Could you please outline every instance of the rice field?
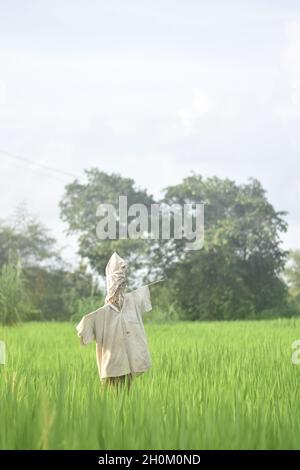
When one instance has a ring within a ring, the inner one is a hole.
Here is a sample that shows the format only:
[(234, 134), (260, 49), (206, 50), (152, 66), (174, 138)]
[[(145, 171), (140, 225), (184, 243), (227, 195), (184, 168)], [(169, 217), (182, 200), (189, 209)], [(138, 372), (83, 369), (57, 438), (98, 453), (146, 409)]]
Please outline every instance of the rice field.
[(7, 365), (0, 365), (0, 449), (247, 449), (300, 449), (300, 366), (291, 364), (292, 342), (300, 337), (300, 319), (280, 319), (270, 321), (203, 323), (181, 322), (170, 324), (146, 323), (146, 330), (153, 363), (153, 368), (135, 380), (129, 394), (125, 390), (117, 394), (102, 387), (99, 381), (95, 357), (95, 344), (81, 347), (73, 325), (66, 323), (28, 323), (13, 327), (0, 327), (0, 340), (5, 341), (7, 349)]

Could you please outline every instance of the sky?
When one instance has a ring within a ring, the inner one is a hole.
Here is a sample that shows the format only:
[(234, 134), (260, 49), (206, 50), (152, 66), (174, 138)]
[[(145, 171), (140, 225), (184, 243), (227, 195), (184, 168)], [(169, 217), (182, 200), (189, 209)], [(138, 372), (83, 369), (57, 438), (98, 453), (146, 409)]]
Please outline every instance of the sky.
[(64, 193), (64, 186), (76, 177), (83, 178), (83, 170), (94, 167), (109, 173), (117, 172), (126, 177), (132, 177), (139, 186), (158, 197), (163, 188), (178, 183), (193, 171), (206, 177), (215, 175), (245, 184), (251, 176), (259, 179), (267, 192), (267, 197), (277, 210), (288, 210), (289, 231), (283, 236), (284, 248), (300, 248), (300, 176), (299, 167), (300, 145), (300, 2), (289, 0), (202, 1), (198, 0), (125, 0), (71, 0), (8, 1), (0, 0), (0, 220), (9, 217), (18, 205), (23, 204), (47, 226), (65, 249), (66, 258), (74, 260), (75, 240), (66, 236), (66, 225), (60, 220), (58, 204)]

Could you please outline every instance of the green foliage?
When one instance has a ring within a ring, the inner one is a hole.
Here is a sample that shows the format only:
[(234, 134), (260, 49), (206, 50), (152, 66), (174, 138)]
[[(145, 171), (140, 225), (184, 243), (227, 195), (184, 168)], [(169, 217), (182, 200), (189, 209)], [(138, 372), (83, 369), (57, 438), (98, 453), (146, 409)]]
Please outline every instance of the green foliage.
[(48, 235), (48, 230), (42, 224), (22, 210), (17, 212), (12, 222), (4, 222), (0, 223), (0, 266), (8, 262), (10, 257), (19, 257), (22, 261), (23, 266), (34, 266), (49, 259), (56, 260), (60, 257), (55, 249), (55, 239)]
[(20, 264), (10, 263), (2, 265), (0, 276), (0, 323), (8, 325), (11, 325), (24, 320), (33, 320), (41, 318), (41, 312), (33, 307), (31, 303), (30, 298)]
[(86, 184), (80, 183), (76, 180), (72, 183), (66, 186), (65, 194), (60, 202), (61, 216), (62, 220), (68, 223), (69, 233), (75, 233), (79, 235), (79, 254), (84, 258), (88, 259), (92, 268), (94, 268), (99, 274), (104, 275), (104, 270), (108, 260), (113, 251), (117, 251), (121, 256), (126, 258), (129, 262), (129, 279), (132, 274), (143, 265), (143, 256), (145, 256), (149, 244), (144, 240), (138, 239), (134, 240), (120, 239), (118, 237), (119, 231), (117, 226), (116, 240), (102, 240), (97, 237), (96, 230), (97, 225), (100, 219), (96, 214), (98, 206), (103, 203), (111, 204), (117, 209), (119, 205), (119, 196), (127, 196), (128, 200), (128, 207), (133, 204), (138, 203), (143, 204), (148, 208), (154, 201), (152, 196), (148, 195), (146, 190), (142, 190), (137, 188), (133, 180), (128, 178), (123, 178), (117, 174), (107, 174), (98, 170), (97, 168), (85, 171), (87, 182)]
[(170, 295), (170, 291), (168, 283), (164, 282), (158, 284), (152, 285), (150, 288), (152, 303), (152, 310), (147, 314), (145, 314), (144, 318), (145, 322), (149, 321), (153, 321), (157, 323), (162, 323), (173, 322), (178, 320), (183, 316), (180, 312), (177, 304), (175, 299)]
[(71, 317), (71, 321), (75, 323), (79, 322), (84, 315), (91, 312), (96, 310), (103, 306), (104, 299), (103, 296), (93, 296), (89, 297), (77, 298), (74, 303), (73, 308), (73, 314)]
[[(76, 233), (79, 237), (79, 253), (99, 275), (103, 275), (105, 266), (114, 249), (129, 261), (129, 289), (163, 276), (167, 280), (154, 291), (154, 304), (157, 308), (155, 317), (163, 319), (216, 320), (226, 319), (288, 316), (299, 313), (300, 297), (299, 277), (300, 255), (294, 254), (294, 265), (285, 271), (290, 287), (290, 293), (282, 275), (288, 253), (281, 248), (281, 234), (286, 231), (285, 212), (279, 212), (268, 202), (265, 191), (257, 180), (251, 178), (248, 183), (239, 185), (228, 179), (223, 180), (216, 177), (204, 179), (198, 175), (189, 176), (179, 184), (166, 188), (161, 202), (169, 205), (205, 202), (205, 238), (203, 250), (187, 251), (186, 240), (151, 240), (135, 239), (99, 240), (95, 231), (98, 222), (97, 207), (102, 203), (110, 203), (117, 209), (120, 195), (128, 195), (128, 206), (140, 202), (149, 209), (154, 200), (146, 191), (137, 188), (133, 180), (114, 174), (109, 175), (94, 168), (85, 172), (87, 180), (84, 184), (76, 180), (68, 185), (60, 206), (62, 219), (68, 223), (70, 233)], [(13, 224), (1, 223), (0, 228), (0, 267), (6, 264), (12, 253), (21, 257), (32, 303), (37, 311), (42, 311), (44, 320), (68, 320), (88, 308), (98, 305), (101, 296), (85, 266), (71, 272), (61, 260), (55, 248), (55, 240), (47, 235), (47, 230), (33, 218), (19, 211)]]
[[(2, 295), (2, 304), (7, 306), (2, 308), (2, 317), (9, 317), (9, 321), (13, 323), (19, 319), (26, 320), (42, 319), (47, 320), (68, 320), (77, 310), (78, 303), (99, 294), (99, 289), (95, 284), (92, 274), (87, 272), (87, 266), (82, 262), (77, 269), (71, 271), (62, 260), (55, 246), (57, 241), (48, 235), (47, 229), (21, 207), (16, 212), (9, 222), (8, 221), (0, 223), (0, 266), (3, 270), (2, 279), (2, 284), (5, 291)], [(11, 259), (22, 261), (22, 270), (18, 270), (11, 264), (7, 265)], [(13, 301), (18, 308), (13, 307)], [(10, 311), (9, 315), (4, 312)]]
[(291, 296), (291, 300), (297, 307), (300, 311), (300, 250), (292, 250), (289, 255), (288, 263), (284, 274), (286, 276), (289, 288), (289, 291)]
[(46, 269), (42, 267), (32, 267), (26, 270), (25, 273), (36, 307), (40, 309), (43, 313), (43, 318), (47, 320), (68, 320), (81, 309), (79, 305), (87, 303), (93, 304), (91, 298), (96, 302), (101, 296), (100, 291), (93, 279), (92, 274), (86, 272), (86, 267), (82, 264), (78, 269), (73, 272), (67, 271), (63, 269)]
[(286, 230), (287, 225), (283, 218), (284, 212), (276, 212), (272, 205), (267, 201), (264, 190), (258, 180), (250, 180), (248, 184), (238, 185), (232, 181), (219, 179), (215, 177), (206, 179), (194, 175), (183, 180), (181, 184), (167, 188), (164, 200), (169, 204), (180, 203), (178, 204), (205, 202), (205, 240), (203, 249), (196, 251), (185, 251), (185, 240), (173, 240), (167, 244), (161, 243), (157, 245), (154, 264), (160, 267), (161, 274), (167, 277), (172, 295), (176, 300), (179, 308), (190, 319), (224, 319), (252, 317), (265, 310), (280, 309), (286, 312), (287, 302), (287, 288), (281, 276), (286, 260), (287, 252), (282, 249), (280, 234)]
[(81, 184), (77, 181), (67, 186), (65, 195), (60, 204), (62, 219), (68, 223), (70, 232), (79, 234), (80, 252), (100, 274), (104, 274), (104, 268), (109, 257), (114, 249), (129, 260), (131, 273), (135, 272), (139, 283), (154, 279), (163, 275), (167, 281), (159, 297), (160, 311), (172, 317), (173, 313), (187, 319), (223, 319), (255, 317), (260, 312), (276, 309), (286, 312), (288, 301), (287, 287), (281, 276), (288, 253), (281, 248), (281, 233), (286, 231), (287, 225), (283, 217), (286, 213), (276, 211), (266, 198), (265, 191), (257, 180), (251, 178), (247, 184), (239, 185), (228, 179), (223, 180), (216, 177), (204, 179), (198, 175), (193, 175), (183, 180), (180, 184), (166, 188), (164, 198), (159, 202), (171, 205), (205, 202), (205, 240), (203, 249), (196, 251), (186, 251), (186, 240), (98, 240), (96, 234), (97, 217), (95, 212), (99, 203), (110, 203), (117, 207), (119, 195), (128, 195), (128, 206), (134, 203), (142, 203), (148, 207), (155, 201), (147, 193), (136, 188), (133, 181), (117, 175), (108, 175), (95, 169), (86, 172), (87, 184)]

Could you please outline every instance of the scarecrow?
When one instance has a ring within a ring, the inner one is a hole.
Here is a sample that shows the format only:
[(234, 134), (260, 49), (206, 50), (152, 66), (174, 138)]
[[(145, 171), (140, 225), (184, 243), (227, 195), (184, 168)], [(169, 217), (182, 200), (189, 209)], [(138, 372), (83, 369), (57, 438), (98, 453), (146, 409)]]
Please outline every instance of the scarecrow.
[(106, 266), (106, 285), (107, 293), (104, 306), (84, 316), (76, 328), (79, 338), (80, 336), (82, 346), (96, 340), (96, 359), (101, 382), (116, 387), (127, 384), (129, 390), (133, 378), (147, 371), (152, 365), (143, 322), (143, 314), (152, 310), (149, 285), (145, 285), (129, 293), (125, 293), (127, 264), (115, 251)]

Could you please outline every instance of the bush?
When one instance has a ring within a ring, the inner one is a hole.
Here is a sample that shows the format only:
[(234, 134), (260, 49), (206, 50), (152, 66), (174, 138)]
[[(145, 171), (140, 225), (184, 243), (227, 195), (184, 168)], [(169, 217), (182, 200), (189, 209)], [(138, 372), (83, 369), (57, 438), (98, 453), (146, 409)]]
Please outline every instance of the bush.
[(20, 262), (15, 263), (9, 262), (2, 266), (0, 276), (0, 323), (8, 325), (14, 324), (20, 321), (31, 319), (41, 319), (41, 313), (39, 310), (32, 307), (21, 268)]
[(79, 322), (84, 315), (96, 310), (100, 308), (103, 304), (103, 298), (100, 296), (92, 296), (88, 297), (85, 297), (76, 299), (76, 301), (74, 301), (74, 312), (72, 316), (71, 317), (71, 322)]

